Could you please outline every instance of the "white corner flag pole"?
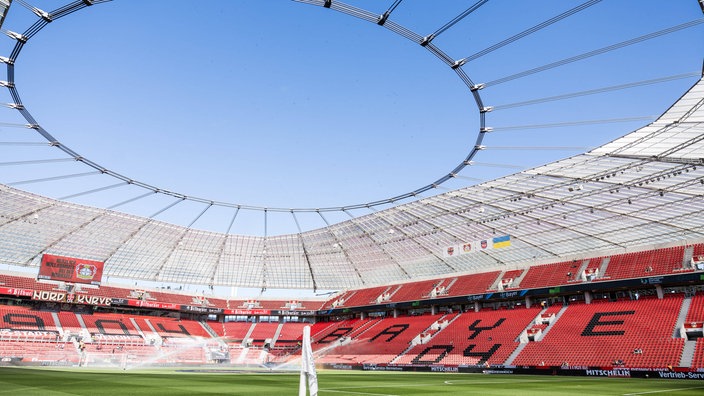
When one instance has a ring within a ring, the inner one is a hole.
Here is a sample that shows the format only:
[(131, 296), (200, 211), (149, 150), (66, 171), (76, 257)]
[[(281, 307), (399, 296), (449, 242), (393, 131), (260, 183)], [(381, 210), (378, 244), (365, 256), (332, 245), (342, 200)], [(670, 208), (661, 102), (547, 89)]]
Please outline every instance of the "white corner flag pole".
[(317, 374), (311, 346), (310, 331), (310, 326), (305, 326), (303, 330), (301, 365), (299, 388), (299, 396), (306, 396), (306, 385), (308, 386), (309, 394), (311, 396), (317, 396), (318, 392)]

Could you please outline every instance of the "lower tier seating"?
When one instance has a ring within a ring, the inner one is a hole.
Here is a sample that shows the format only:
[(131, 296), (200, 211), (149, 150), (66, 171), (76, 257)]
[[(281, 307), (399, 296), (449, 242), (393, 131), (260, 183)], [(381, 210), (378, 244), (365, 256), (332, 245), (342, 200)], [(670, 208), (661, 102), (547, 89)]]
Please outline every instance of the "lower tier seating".
[(528, 343), (512, 364), (519, 365), (543, 365), (557, 366), (565, 364), (572, 366), (600, 366), (621, 365), (614, 362), (623, 362), (623, 366), (644, 368), (678, 366), (685, 340), (673, 337), (679, 312), (683, 301), (682, 297), (669, 297), (664, 299), (652, 299), (586, 304), (580, 304), (569, 306), (541, 340)]

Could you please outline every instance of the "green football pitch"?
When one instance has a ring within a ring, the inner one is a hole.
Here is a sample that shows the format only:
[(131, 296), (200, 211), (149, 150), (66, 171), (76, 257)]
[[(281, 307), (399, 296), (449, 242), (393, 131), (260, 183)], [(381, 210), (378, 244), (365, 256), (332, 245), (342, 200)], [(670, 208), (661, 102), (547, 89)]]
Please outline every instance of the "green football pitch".
[[(462, 395), (675, 395), (704, 395), (704, 381), (682, 380), (567, 377), (467, 374), (363, 372), (320, 371), (318, 375), (319, 385), (319, 395), (323, 396)], [(161, 369), (120, 371), (116, 370), (40, 368), (6, 368), (0, 368), (0, 395), (144, 395), (148, 396), (167, 395), (232, 395), (275, 396), (298, 395), (299, 376), (295, 373), (249, 373), (229, 371), (185, 370)]]

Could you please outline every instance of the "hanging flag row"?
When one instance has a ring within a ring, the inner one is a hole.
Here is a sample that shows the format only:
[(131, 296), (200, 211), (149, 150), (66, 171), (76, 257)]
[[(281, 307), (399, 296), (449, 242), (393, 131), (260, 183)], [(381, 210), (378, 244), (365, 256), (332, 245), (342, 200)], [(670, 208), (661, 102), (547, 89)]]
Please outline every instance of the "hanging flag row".
[(497, 237), (478, 241), (468, 242), (462, 244), (446, 247), (443, 252), (443, 257), (453, 257), (465, 254), (474, 253), (492, 249), (496, 249), (511, 246), (511, 240), (510, 235), (505, 235)]

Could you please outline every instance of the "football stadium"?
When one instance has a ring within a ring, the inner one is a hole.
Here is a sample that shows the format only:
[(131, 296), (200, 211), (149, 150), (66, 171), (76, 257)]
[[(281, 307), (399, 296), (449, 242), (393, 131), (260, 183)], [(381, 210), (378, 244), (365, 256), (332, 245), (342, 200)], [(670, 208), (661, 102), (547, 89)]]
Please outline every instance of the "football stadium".
[(220, 1), (0, 0), (0, 106), (0, 394), (47, 395), (290, 395), (441, 395), (508, 394), (699, 395), (704, 391), (704, 1), (504, 1), (336, 0)]

